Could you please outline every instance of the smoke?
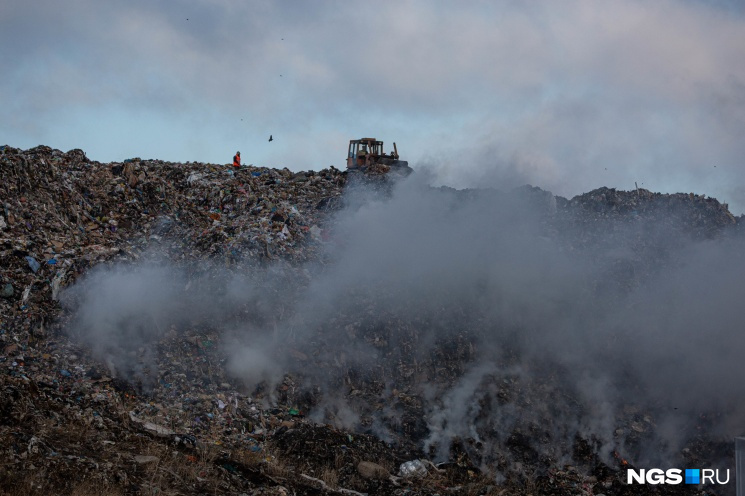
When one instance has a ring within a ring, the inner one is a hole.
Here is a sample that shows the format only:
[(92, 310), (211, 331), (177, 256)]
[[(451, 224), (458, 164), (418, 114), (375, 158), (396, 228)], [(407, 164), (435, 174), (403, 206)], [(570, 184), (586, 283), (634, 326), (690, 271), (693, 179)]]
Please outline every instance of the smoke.
[(93, 353), (105, 361), (114, 377), (121, 375), (147, 381), (145, 371), (154, 362), (155, 344), (174, 323), (182, 321), (184, 302), (180, 295), (185, 285), (181, 275), (156, 264), (147, 264), (140, 266), (100, 266), (93, 269), (76, 285), (61, 294), (62, 306), (75, 309), (74, 317), (69, 327), (70, 332), (92, 348)]
[(508, 192), (430, 188), (426, 177), (414, 175), (388, 190), (348, 189), (345, 208), (333, 218), (321, 262), (299, 268), (276, 264), (247, 274), (198, 266), (178, 269), (160, 264), (96, 269), (68, 292), (65, 301), (75, 311), (72, 329), (102, 357), (113, 357), (118, 369), (139, 373), (131, 361), (133, 351), (154, 346), (167, 329), (206, 326), (223, 332), (228, 371), (251, 387), (263, 382), (270, 391), (290, 373), (309, 395), (295, 397), (315, 420), (373, 432), (386, 439), (415, 441), (435, 460), (450, 460), (454, 449), (465, 451), (474, 462), (502, 470), (510, 464), (544, 466), (574, 459), (586, 444), (608, 462), (614, 451), (629, 453), (638, 464), (678, 459), (703, 413), (718, 412), (718, 422), (705, 428), (711, 441), (739, 435), (745, 385), (735, 379), (743, 372), (743, 348), (745, 253), (741, 236), (702, 241), (688, 235), (679, 220), (659, 217), (608, 222), (586, 213), (578, 217), (557, 208), (557, 199), (547, 192), (527, 187)]
[[(231, 372), (257, 383), (280, 375), (281, 364), (261, 354), (262, 343), (273, 337), (265, 332), (281, 314), (276, 296), (290, 286), (283, 277), (289, 277), (275, 266), (257, 274), (241, 274), (229, 271), (209, 261), (196, 262), (191, 265), (178, 265), (153, 252), (144, 254), (140, 262), (96, 266), (74, 285), (61, 293), (60, 302), (72, 315), (66, 327), (68, 334), (90, 347), (95, 356), (106, 363), (112, 376), (139, 381), (148, 390), (157, 374), (156, 358), (159, 340), (172, 333), (181, 334), (195, 330), (215, 330), (225, 333), (226, 347), (236, 346), (233, 350), (251, 359), (238, 364), (231, 364)], [(238, 328), (244, 340), (236, 340), (233, 333)], [(243, 341), (250, 337), (254, 345), (248, 349)]]

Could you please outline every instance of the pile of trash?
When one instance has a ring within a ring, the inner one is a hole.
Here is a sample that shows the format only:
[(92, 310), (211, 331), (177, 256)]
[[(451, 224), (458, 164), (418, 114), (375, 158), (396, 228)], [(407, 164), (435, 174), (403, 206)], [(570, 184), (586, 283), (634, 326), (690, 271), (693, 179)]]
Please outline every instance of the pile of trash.
[[(138, 159), (106, 164), (88, 160), (81, 149), (66, 153), (43, 146), (24, 151), (5, 146), (0, 149), (0, 261), (0, 446), (0, 494), (299, 494), (388, 495), (667, 494), (651, 486), (631, 488), (625, 484), (625, 460), (602, 460), (592, 439), (567, 439), (574, 460), (563, 458), (547, 428), (557, 408), (580, 410), (577, 400), (551, 381), (525, 380), (514, 372), (519, 350), (503, 349), (496, 358), (507, 372), (485, 371), (473, 376), (482, 401), (471, 436), (455, 436), (448, 447), (429, 441), (435, 426), (450, 429), (448, 406), (432, 411), (432, 391), (464, 382), (485, 330), (466, 325), (468, 309), (433, 309), (427, 317), (408, 320), (362, 290), (349, 293), (332, 318), (316, 324), (304, 342), (292, 338), (290, 292), (272, 294), (263, 326), (287, 333), (283, 353), (289, 358), (280, 381), (246, 384), (231, 373), (223, 331), (217, 323), (193, 322), (184, 328), (166, 322), (151, 347), (134, 343), (126, 352), (141, 368), (139, 375), (122, 374), (116, 364), (75, 338), (75, 321), (61, 305), (59, 295), (97, 267), (149, 260), (154, 252), (187, 270), (205, 271), (205, 267), (268, 278), (295, 278), (306, 289), (314, 276), (306, 268), (311, 263), (320, 273), (334, 264), (334, 215), (347, 205), (345, 195), (351, 189), (370, 191), (375, 199), (391, 198), (397, 181), (384, 168), (350, 174), (333, 168), (295, 173), (288, 170)], [(528, 186), (508, 194), (476, 190), (451, 192), (459, 203), (493, 195), (509, 206), (532, 205), (543, 235), (560, 241), (567, 251), (583, 251), (608, 242), (608, 234), (642, 233), (630, 244), (636, 266), (652, 267), (669, 255), (659, 250), (659, 232), (695, 239), (725, 236), (740, 224), (719, 201), (695, 195), (663, 195), (642, 190), (625, 192), (602, 188), (568, 200)], [(654, 429), (654, 419), (640, 407), (630, 407), (614, 418), (620, 436), (632, 445)], [(523, 408), (533, 413), (504, 432), (490, 432), (488, 398), (506, 409)], [(726, 449), (704, 439), (688, 448), (691, 461), (703, 460), (712, 449)], [(375, 354), (380, 362), (358, 368), (344, 350)], [(640, 284), (648, 271), (638, 270), (630, 276), (618, 268), (624, 289)], [(333, 370), (329, 383), (316, 384), (318, 370)], [(452, 328), (444, 340), (429, 333), (435, 328)], [(626, 252), (609, 266), (627, 263)], [(233, 317), (250, 319), (240, 308)], [(345, 401), (327, 403), (335, 394)], [(685, 494), (704, 494), (694, 487)]]
[(95, 264), (116, 259), (136, 260), (143, 252), (156, 248), (186, 259), (223, 257), (226, 265), (238, 261), (248, 265), (277, 259), (298, 263), (315, 256), (315, 244), (309, 241), (320, 240), (324, 232), (318, 224), (340, 193), (346, 178), (336, 169), (293, 173), (288, 170), (248, 167), (236, 171), (224, 166), (199, 163), (170, 163), (136, 158), (119, 163), (104, 164), (89, 161), (81, 149), (65, 153), (43, 146), (24, 151), (4, 146), (0, 150), (0, 167), (4, 180), (0, 186), (0, 256), (3, 268), (0, 278), (0, 311), (13, 328), (35, 333), (44, 326), (58, 299), (59, 290)]
[[(573, 223), (575, 228), (582, 225), (584, 234), (598, 236), (606, 234), (611, 231), (628, 230), (629, 226), (637, 225), (649, 231), (663, 232), (665, 236), (674, 236), (686, 239), (707, 239), (719, 236), (729, 227), (735, 226), (739, 220), (729, 212), (727, 203), (723, 204), (716, 199), (692, 193), (663, 194), (641, 189), (629, 191), (619, 191), (612, 188), (603, 187), (567, 200), (556, 196), (559, 211), (565, 214), (567, 223)], [(588, 223), (593, 227), (588, 229)]]

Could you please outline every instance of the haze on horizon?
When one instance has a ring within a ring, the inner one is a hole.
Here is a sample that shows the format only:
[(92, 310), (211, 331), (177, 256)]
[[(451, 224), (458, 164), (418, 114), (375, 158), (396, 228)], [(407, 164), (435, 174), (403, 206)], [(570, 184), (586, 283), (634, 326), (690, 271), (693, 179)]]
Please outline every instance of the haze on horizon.
[(629, 190), (636, 184), (653, 191), (703, 193), (727, 203), (735, 215), (745, 212), (745, 139), (745, 9), (740, 2), (717, 0), (514, 2), (376, 2), (211, 2), (192, 0), (164, 3), (79, 0), (65, 3), (35, 0), (0, 4), (0, 53), (4, 62), (4, 76), (0, 82), (0, 142), (25, 149), (42, 144), (65, 150), (81, 147), (91, 159), (107, 162), (134, 157), (225, 163), (240, 149), (245, 163), (298, 170), (342, 167), (348, 139), (371, 136), (393, 143), (415, 169), (431, 172), (431, 183), (457, 187), (490, 186), (502, 188), (528, 183), (568, 197), (603, 186)]

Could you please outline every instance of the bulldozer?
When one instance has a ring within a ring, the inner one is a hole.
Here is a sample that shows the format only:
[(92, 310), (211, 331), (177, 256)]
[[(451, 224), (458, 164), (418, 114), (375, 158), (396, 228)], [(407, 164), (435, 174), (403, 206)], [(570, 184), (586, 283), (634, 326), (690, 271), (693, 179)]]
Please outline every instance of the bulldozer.
[(411, 172), (407, 161), (400, 160), (395, 141), (393, 144), (393, 150), (388, 154), (383, 153), (383, 142), (373, 138), (350, 139), (347, 160), (347, 168), (353, 170), (363, 170), (375, 165), (380, 165), (399, 170), (403, 172)]

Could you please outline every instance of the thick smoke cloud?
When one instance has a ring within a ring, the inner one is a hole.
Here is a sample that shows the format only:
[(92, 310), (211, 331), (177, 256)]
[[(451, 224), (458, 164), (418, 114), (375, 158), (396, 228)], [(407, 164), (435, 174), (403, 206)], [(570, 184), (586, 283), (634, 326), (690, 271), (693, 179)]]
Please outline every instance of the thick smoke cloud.
[(483, 465), (503, 467), (506, 462), (543, 464), (571, 460), (579, 438), (596, 448), (607, 462), (614, 451), (629, 453), (638, 464), (677, 460), (701, 413), (719, 413), (718, 425), (706, 427), (710, 439), (725, 440), (741, 433), (740, 419), (745, 386), (735, 379), (743, 373), (743, 309), (745, 262), (742, 238), (731, 235), (703, 242), (670, 227), (670, 219), (623, 222), (609, 226), (586, 216), (584, 224), (565, 217), (551, 193), (529, 188), (508, 192), (430, 188), (421, 174), (398, 183), (390, 196), (350, 187), (345, 204), (332, 223), (323, 264), (294, 267), (276, 265), (244, 275), (203, 267), (134, 266), (96, 269), (67, 293), (68, 306), (75, 310), (73, 332), (89, 343), (99, 356), (132, 375), (139, 370), (128, 358), (137, 347), (152, 346), (167, 329), (206, 326), (223, 332), (228, 370), (251, 389), (263, 381), (269, 391), (289, 372), (312, 394), (306, 405), (313, 419), (375, 432), (386, 440), (414, 439), (434, 459), (447, 460), (455, 444)]

